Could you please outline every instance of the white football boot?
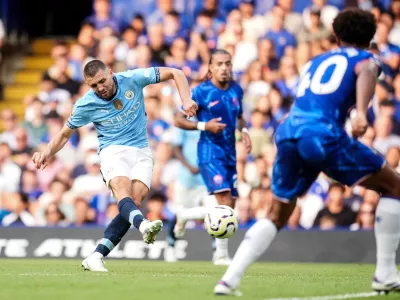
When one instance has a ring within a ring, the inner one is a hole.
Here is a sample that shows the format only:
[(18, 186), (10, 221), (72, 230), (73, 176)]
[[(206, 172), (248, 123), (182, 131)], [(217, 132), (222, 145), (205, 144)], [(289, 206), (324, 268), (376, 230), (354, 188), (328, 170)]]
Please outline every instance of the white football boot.
[(371, 285), (372, 289), (378, 292), (383, 292), (387, 293), (392, 292), (400, 292), (400, 276), (399, 274), (395, 274), (384, 281), (381, 281), (374, 277)]
[(108, 271), (104, 266), (103, 256), (101, 253), (95, 252), (90, 255), (84, 260), (82, 262), (82, 267), (83, 267), (85, 271), (102, 272), (108, 272)]
[(217, 251), (215, 251), (213, 255), (213, 264), (219, 266), (229, 266), (231, 262), (231, 259), (227, 253), (222, 255), (217, 253)]
[(147, 223), (141, 224), (141, 226), (144, 226), (143, 235), (143, 239), (146, 244), (152, 244), (155, 242), (157, 235), (160, 231), (162, 231), (163, 224), (161, 220), (152, 221), (146, 220), (142, 221)]
[(223, 281), (221, 281), (215, 286), (214, 291), (214, 295), (219, 296), (230, 296), (239, 297), (243, 296), (242, 292), (239, 291), (239, 290), (232, 288), (226, 283)]

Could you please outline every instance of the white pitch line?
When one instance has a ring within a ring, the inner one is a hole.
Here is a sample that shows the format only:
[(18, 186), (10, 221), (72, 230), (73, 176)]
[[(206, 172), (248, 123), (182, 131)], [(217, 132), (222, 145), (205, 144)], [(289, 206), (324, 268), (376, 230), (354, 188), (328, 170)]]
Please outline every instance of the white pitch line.
[(361, 298), (365, 298), (377, 296), (383, 295), (377, 292), (367, 292), (363, 293), (356, 293), (348, 294), (336, 295), (318, 296), (304, 297), (284, 298), (270, 298), (264, 300), (339, 300), (344, 299)]

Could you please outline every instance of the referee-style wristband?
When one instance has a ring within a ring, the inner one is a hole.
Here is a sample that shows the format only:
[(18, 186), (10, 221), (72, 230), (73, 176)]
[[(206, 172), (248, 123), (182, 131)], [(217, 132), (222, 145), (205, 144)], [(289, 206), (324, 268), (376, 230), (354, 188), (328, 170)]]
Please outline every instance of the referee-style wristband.
[(241, 132), (249, 134), (247, 133), (249, 132), (247, 128), (242, 128)]
[(197, 125), (197, 129), (201, 131), (205, 131), (206, 123), (207, 122), (198, 122)]

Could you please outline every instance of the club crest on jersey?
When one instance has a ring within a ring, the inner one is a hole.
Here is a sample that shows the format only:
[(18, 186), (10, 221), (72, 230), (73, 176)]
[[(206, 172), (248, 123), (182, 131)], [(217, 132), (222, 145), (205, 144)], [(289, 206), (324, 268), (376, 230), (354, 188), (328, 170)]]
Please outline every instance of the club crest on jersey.
[(213, 179), (214, 183), (217, 185), (221, 185), (223, 182), (223, 177), (219, 174), (218, 174), (214, 176)]
[(115, 108), (118, 110), (122, 110), (123, 106), (123, 104), (121, 100), (120, 99), (116, 99), (113, 103)]
[(240, 106), (239, 105), (239, 103), (238, 98), (234, 97), (233, 99), (232, 97), (232, 104), (236, 107)]
[(125, 97), (128, 101), (129, 100), (133, 99), (134, 95), (134, 92), (130, 90), (127, 90), (125, 93)]

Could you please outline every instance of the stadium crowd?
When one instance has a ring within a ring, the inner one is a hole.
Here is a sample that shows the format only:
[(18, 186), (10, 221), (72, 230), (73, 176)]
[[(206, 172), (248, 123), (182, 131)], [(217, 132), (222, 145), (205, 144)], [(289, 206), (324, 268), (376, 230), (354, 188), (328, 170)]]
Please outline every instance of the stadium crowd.
[[(25, 120), (19, 123), (14, 112), (8, 108), (0, 112), (4, 130), (0, 137), (0, 226), (79, 226), (88, 225), (105, 226), (119, 212), (116, 204), (104, 183), (100, 170), (97, 136), (92, 124), (80, 128), (64, 148), (52, 159), (45, 170), (35, 170), (31, 158), (34, 151), (42, 148), (61, 128), (70, 115), (74, 102), (89, 90), (82, 77), (82, 69), (86, 62), (94, 58), (102, 59), (114, 72), (156, 66), (166, 66), (182, 69), (193, 87), (206, 77), (210, 51), (216, 48), (224, 48), (232, 54), (234, 78), (244, 88), (243, 107), (253, 145), (252, 153), (248, 156), (243, 145), (239, 140), (236, 145), (239, 195), (237, 209), (241, 226), (247, 226), (265, 215), (272, 197), (270, 181), (275, 152), (273, 141), (274, 130), (288, 111), (295, 95), (299, 80), (299, 71), (311, 58), (337, 46), (329, 26), (339, 10), (336, 6), (328, 5), (325, 0), (316, 0), (301, 13), (292, 11), (292, 0), (278, 0), (270, 9), (255, 13), (255, 0), (240, 0), (237, 8), (227, 11), (220, 9), (218, 0), (205, 0), (202, 8), (193, 17), (177, 12), (172, 0), (159, 0), (155, 11), (147, 16), (135, 14), (127, 25), (111, 15), (111, 3), (107, 0), (94, 0), (94, 13), (85, 20), (74, 42), (57, 41), (50, 53), (55, 62), (43, 75), (38, 94), (25, 96)], [(371, 49), (383, 62), (383, 69), (369, 113), (370, 128), (361, 140), (385, 156), (390, 165), (397, 167), (400, 159), (400, 77), (398, 73), (400, 58), (400, 0), (394, 0), (386, 7), (360, 0), (358, 6), (372, 11), (377, 21), (377, 33)], [(174, 210), (173, 190), (180, 163), (174, 158), (172, 150), (176, 129), (173, 125), (174, 114), (180, 102), (176, 89), (171, 82), (145, 87), (145, 102), (148, 119), (148, 135), (155, 162), (152, 189), (144, 208), (149, 219), (171, 218)], [(374, 212), (379, 198), (377, 194), (359, 187), (349, 188), (333, 182), (322, 174), (300, 201), (288, 225), (289, 229), (317, 227), (324, 230), (345, 227), (355, 230), (373, 228)]]

